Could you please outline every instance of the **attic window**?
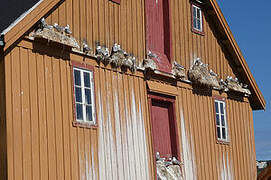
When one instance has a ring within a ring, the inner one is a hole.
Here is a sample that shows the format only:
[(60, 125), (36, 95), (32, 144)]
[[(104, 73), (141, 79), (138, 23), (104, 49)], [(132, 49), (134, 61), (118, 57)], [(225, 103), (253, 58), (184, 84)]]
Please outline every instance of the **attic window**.
[(198, 5), (192, 4), (192, 31), (199, 34), (203, 34), (203, 22), (202, 11), (200, 7)]
[(215, 106), (215, 111), (216, 129), (217, 139), (218, 141), (227, 142), (229, 141), (228, 136), (228, 128), (227, 124), (226, 109), (226, 104), (224, 100), (225, 99), (216, 99), (214, 100)]
[(73, 75), (74, 103), (74, 114), (75, 120), (73, 124), (77, 126), (91, 126), (96, 124), (95, 112), (94, 89), (94, 81), (93, 68), (91, 67), (73, 66)]

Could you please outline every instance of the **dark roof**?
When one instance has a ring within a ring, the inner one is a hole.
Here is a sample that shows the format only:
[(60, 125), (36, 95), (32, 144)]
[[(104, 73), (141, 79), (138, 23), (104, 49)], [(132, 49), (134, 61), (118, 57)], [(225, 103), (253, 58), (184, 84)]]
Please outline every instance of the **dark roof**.
[(0, 10), (0, 33), (2, 32), (19, 17), (25, 12), (29, 10), (31, 8), (38, 2), (41, 0), (3, 0), (1, 1)]

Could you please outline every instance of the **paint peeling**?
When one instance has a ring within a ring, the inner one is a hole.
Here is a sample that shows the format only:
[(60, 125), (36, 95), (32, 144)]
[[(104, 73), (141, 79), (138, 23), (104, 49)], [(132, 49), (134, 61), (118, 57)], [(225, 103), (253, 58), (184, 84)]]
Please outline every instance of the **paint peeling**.
[[(196, 164), (195, 161), (194, 150), (192, 138), (192, 134), (191, 137), (190, 141), (189, 143), (189, 138), (187, 135), (187, 133), (185, 127), (185, 122), (182, 108), (180, 111), (181, 126), (182, 140), (183, 151), (184, 175), (185, 179), (194, 180), (198, 179), (197, 178)], [(192, 147), (191, 149), (190, 142), (192, 143)]]

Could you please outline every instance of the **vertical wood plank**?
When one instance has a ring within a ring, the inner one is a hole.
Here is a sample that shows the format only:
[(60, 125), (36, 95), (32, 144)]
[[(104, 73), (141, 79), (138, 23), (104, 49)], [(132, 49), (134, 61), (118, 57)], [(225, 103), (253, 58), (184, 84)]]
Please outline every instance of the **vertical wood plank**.
[(30, 111), (29, 105), (30, 107), (29, 96), (30, 96), (29, 91), (29, 58), (27, 50), (28, 49), (20, 48), (20, 59), (21, 57), (20, 75), (19, 73), (21, 84), (21, 107), (22, 135), (22, 145), (23, 163), (22, 168), (23, 166), (23, 179), (32, 179), (32, 160), (31, 162), (32, 156), (32, 151), (31, 132)]
[(13, 143), (14, 151), (14, 155), (13, 153), (14, 159), (14, 179), (18, 180), (22, 179), (23, 175), (23, 162), (22, 151), (23, 153), (22, 144), (22, 135), (21, 108), (21, 83), (19, 78), (17, 77), (20, 77), (20, 52), (19, 48), (15, 48), (12, 54), (12, 99), (13, 111), (12, 109), (13, 119), (12, 117), (14, 133), (13, 139), (14, 145)]
[(7, 171), (8, 177), (12, 180), (14, 180), (14, 140), (13, 119), (13, 109), (12, 105), (13, 99), (12, 101), (13, 94), (13, 90), (12, 92), (13, 86), (12, 88), (13, 83), (12, 78), (14, 75), (12, 75), (13, 70), (11, 69), (13, 68), (12, 64), (12, 60), (13, 56), (12, 57), (13, 50), (11, 53), (6, 56), (5, 57), (5, 75), (6, 79), (5, 83), (6, 91), (6, 100), (5, 98), (6, 104), (6, 125), (7, 131), (6, 129), (7, 135), (7, 161), (8, 159), (7, 167)]
[(32, 153), (32, 178), (35, 179), (39, 179), (40, 175), (40, 166), (39, 162), (40, 158), (39, 135), (39, 128), (38, 99), (38, 82), (37, 67), (36, 54), (32, 53), (32, 51), (28, 50), (29, 58), (29, 80), (30, 108), (31, 128)]
[(67, 71), (68, 67), (65, 61), (60, 61), (60, 74), (61, 82), (60, 80), (61, 101), (62, 119), (63, 117), (62, 123), (63, 121), (63, 154), (64, 172), (64, 179), (66, 180), (70, 180), (71, 178), (71, 165), (70, 150), (71, 152), (70, 145), (70, 131), (71, 122), (68, 114), (69, 110), (68, 103), (68, 90), (69, 88), (67, 84), (67, 80), (69, 79), (67, 76)]
[(57, 175), (57, 179), (64, 179), (64, 162), (63, 157), (64, 159), (63, 152), (63, 119), (62, 114), (61, 97), (61, 93), (62, 95), (60, 84), (61, 86), (62, 77), (61, 79), (62, 76), (60, 72), (60, 59), (57, 59), (53, 58), (52, 61), (52, 71), (53, 91), (53, 95), (54, 107), (53, 105), (54, 111), (55, 127), (55, 131), (56, 150), (56, 155)]

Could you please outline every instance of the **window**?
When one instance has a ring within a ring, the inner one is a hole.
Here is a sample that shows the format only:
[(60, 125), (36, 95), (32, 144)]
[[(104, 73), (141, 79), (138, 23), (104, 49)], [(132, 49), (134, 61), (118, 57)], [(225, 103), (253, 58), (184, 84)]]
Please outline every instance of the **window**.
[(95, 119), (95, 113), (94, 88), (93, 71), (86, 68), (81, 68), (73, 66), (74, 90), (74, 98), (75, 118), (76, 122), (75, 123), (76, 125), (81, 124), (89, 124), (94, 125), (96, 120)]
[(171, 61), (172, 48), (171, 45), (171, 36), (170, 13), (170, 0), (145, 0), (145, 5), (146, 27), (146, 49), (156, 55), (156, 57), (151, 58), (157, 63), (158, 69), (159, 70), (165, 72), (171, 73), (172, 66)]
[(226, 113), (225, 102), (220, 100), (215, 100), (215, 115), (216, 123), (217, 139), (220, 141), (228, 142), (228, 135), (227, 122)]
[(195, 5), (196, 4), (192, 4), (192, 28), (193, 32), (194, 32), (202, 34), (203, 32), (203, 24), (202, 11), (200, 7)]

